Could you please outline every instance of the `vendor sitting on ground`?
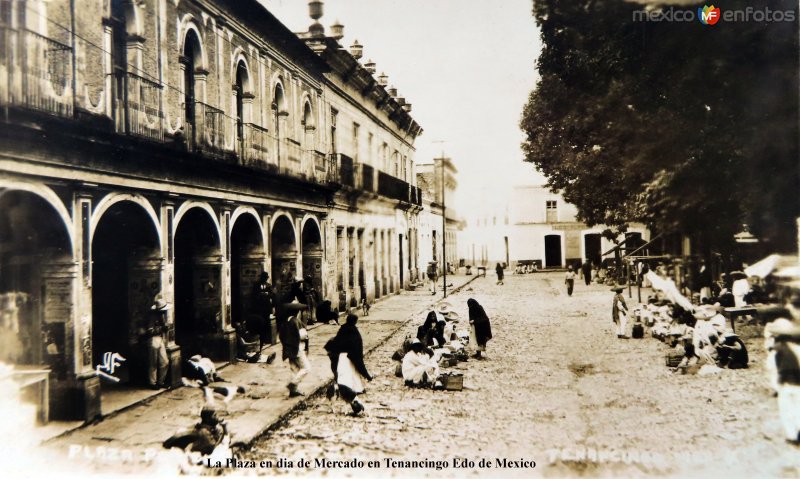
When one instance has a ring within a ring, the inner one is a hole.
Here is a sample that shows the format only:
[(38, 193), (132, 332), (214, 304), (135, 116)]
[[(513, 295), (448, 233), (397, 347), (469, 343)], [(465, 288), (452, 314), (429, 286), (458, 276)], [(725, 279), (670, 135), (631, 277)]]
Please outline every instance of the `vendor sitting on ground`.
[(410, 349), (403, 358), (401, 367), (402, 371), (402, 376), (407, 386), (433, 386), (439, 374), (439, 367), (432, 351), (424, 346), (418, 339), (411, 343)]
[(730, 331), (728, 331), (723, 334), (721, 341), (716, 346), (718, 357), (718, 366), (722, 368), (735, 369), (748, 368), (749, 356), (745, 344), (738, 335)]
[(334, 324), (339, 324), (338, 320), (339, 316), (337, 312), (333, 310), (330, 300), (325, 300), (317, 306), (316, 311), (316, 320), (321, 323)]
[(440, 325), (437, 319), (437, 315), (435, 311), (429, 312), (423, 325), (418, 328), (417, 334), (417, 338), (424, 346), (431, 347), (442, 347), (446, 342), (443, 336), (444, 330), (444, 324)]

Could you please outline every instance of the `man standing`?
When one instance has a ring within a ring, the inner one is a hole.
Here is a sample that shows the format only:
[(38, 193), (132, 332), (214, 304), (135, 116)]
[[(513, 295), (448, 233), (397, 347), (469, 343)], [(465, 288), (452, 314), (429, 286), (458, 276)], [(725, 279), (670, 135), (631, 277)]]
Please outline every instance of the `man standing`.
[(591, 264), (588, 258), (584, 262), (581, 267), (581, 272), (586, 286), (589, 286), (591, 282)]
[(167, 316), (170, 306), (159, 294), (156, 298), (152, 306), (144, 327), (143, 338), (147, 348), (148, 368), (148, 378), (149, 384), (152, 389), (167, 388), (166, 377), (169, 363), (166, 349), (164, 336), (167, 328)]
[(627, 338), (627, 318), (628, 310), (622, 293), (624, 289), (622, 286), (616, 286), (610, 289), (615, 293), (612, 305), (612, 317), (613, 321), (616, 326), (616, 333), (618, 338)]
[(430, 283), (431, 294), (434, 295), (436, 294), (436, 290), (437, 272), (437, 262), (431, 261), (428, 265), (426, 273)]
[(575, 277), (575, 273), (572, 268), (572, 266), (568, 266), (565, 278), (565, 283), (567, 287), (568, 296), (572, 296), (573, 291), (574, 287)]
[(293, 376), (287, 386), (289, 393), (289, 397), (294, 397), (303, 396), (304, 394), (298, 391), (298, 383), (307, 375), (310, 368), (306, 352), (306, 346), (308, 339), (307, 332), (302, 326), (300, 321), (297, 316), (299, 312), (293, 310), (293, 314), (283, 319), (283, 313), (278, 321), (280, 338), (283, 351), (282, 356), (283, 360), (288, 360)]
[(248, 324), (248, 330), (256, 332), (259, 336), (261, 349), (267, 344), (273, 341), (272, 335), (271, 320), (274, 308), (274, 293), (272, 285), (268, 282), (269, 277), (268, 273), (262, 272), (258, 281), (254, 284), (252, 298), (253, 298), (254, 312), (253, 320), (257, 318), (256, 324)]

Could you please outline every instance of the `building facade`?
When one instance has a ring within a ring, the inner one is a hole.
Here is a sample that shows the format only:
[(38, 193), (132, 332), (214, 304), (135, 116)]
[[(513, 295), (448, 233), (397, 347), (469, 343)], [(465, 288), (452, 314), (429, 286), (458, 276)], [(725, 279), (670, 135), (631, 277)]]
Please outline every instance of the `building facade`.
[[(564, 201), (560, 194), (552, 192), (544, 186), (537, 185), (515, 186), (509, 204), (509, 249), (512, 267), (521, 262), (538, 264), (540, 268), (559, 268), (580, 263), (588, 259), (594, 264), (598, 264), (607, 257), (602, 255), (615, 248), (616, 243), (601, 234), (608, 228), (604, 226), (590, 227), (576, 219), (577, 211), (575, 206)], [(626, 234), (632, 238), (632, 244), (649, 240), (649, 232), (642, 224), (631, 224)]]
[(364, 297), (372, 299), (398, 290), (417, 273), (414, 238), (421, 198), (413, 180), (413, 140), (422, 132), (403, 104), (351, 54), (320, 29), (298, 37), (255, 0), (182, 1), (158, 0), (15, 0), (0, 2), (0, 106), (4, 110), (0, 132), (0, 292), (3, 296), (3, 334), (13, 335), (14, 347), (0, 360), (49, 368), (53, 417), (90, 419), (99, 415), (103, 394), (117, 386), (99, 379), (98, 370), (106, 352), (125, 356), (129, 376), (118, 378), (122, 384), (143, 384), (141, 327), (157, 294), (175, 307), (169, 310), (167, 338), (171, 384), (179, 383), (181, 358), (197, 353), (223, 361), (235, 354), (235, 324), (251, 313), (250, 291), (260, 272), (267, 271), (279, 296), (287, 292), (291, 281), (309, 274), (324, 297), (343, 309)]
[[(457, 211), (449, 201), (453, 201), (458, 184), (456, 177), (458, 171), (450, 158), (436, 158), (433, 163), (417, 164), (417, 184), (421, 192), (423, 204), (423, 208), (418, 217), (419, 227), (419, 265), (426, 266), (431, 262), (437, 263), (437, 269), (441, 274), (446, 262), (452, 268), (458, 267), (458, 233), (462, 227)], [(443, 214), (447, 220), (443, 222)], [(446, 241), (441, 241), (444, 235)]]

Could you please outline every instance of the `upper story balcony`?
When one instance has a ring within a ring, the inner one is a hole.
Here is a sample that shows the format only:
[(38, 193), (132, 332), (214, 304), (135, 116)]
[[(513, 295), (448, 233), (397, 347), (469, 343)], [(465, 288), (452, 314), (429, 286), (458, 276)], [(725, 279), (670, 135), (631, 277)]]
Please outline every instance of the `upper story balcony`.
[[(280, 137), (260, 123), (243, 121), (242, 117), (257, 116), (252, 94), (242, 97), (247, 109), (235, 116), (216, 106), (193, 98), (206, 90), (199, 88), (190, 94), (161, 81), (154, 72), (144, 71), (128, 64), (116, 65), (110, 75), (102, 74), (91, 79), (91, 95), (87, 93), (90, 71), (80, 61), (76, 63), (76, 54), (70, 45), (24, 28), (16, 28), (0, 23), (0, 107), (6, 107), (5, 123), (14, 123), (21, 114), (27, 118), (20, 125), (28, 124), (28, 112), (48, 121), (65, 121), (77, 127), (65, 129), (72, 137), (101, 137), (100, 143), (118, 144), (113, 135), (123, 135), (136, 142), (131, 148), (138, 151), (140, 141), (146, 141), (152, 148), (161, 149), (167, 158), (177, 150), (216, 161), (234, 164), (317, 185), (343, 186), (414, 204), (412, 188), (406, 182), (377, 171), (370, 165), (358, 163), (345, 155), (324, 153), (325, 145), (318, 145), (312, 129), (307, 129), (302, 143), (292, 138)], [(280, 131), (293, 131), (281, 115)], [(79, 52), (88, 47), (84, 45), (77, 39)], [(197, 78), (208, 74), (196, 69)], [(76, 84), (78, 91), (87, 90), (76, 98)]]
[(70, 46), (27, 29), (16, 29), (0, 24), (0, 104), (9, 107), (20, 107), (62, 117), (72, 117), (74, 110), (73, 52)]

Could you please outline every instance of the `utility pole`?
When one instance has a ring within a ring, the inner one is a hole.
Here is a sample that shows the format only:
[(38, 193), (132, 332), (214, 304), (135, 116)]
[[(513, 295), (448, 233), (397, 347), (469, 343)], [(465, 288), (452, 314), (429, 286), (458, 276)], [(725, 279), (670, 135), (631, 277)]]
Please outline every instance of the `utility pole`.
[(444, 152), (442, 152), (441, 163), (441, 176), (442, 210), (442, 222), (443, 258), (444, 267), (443, 278), (443, 297), (447, 298), (447, 274), (448, 266), (447, 262), (446, 243), (447, 236), (446, 233), (446, 204), (445, 195), (446, 191), (445, 184), (445, 159)]
[[(445, 154), (443, 147), (440, 160), (441, 174), (441, 195), (442, 217), (442, 258), (444, 267), (443, 268), (443, 297), (447, 298), (447, 266), (446, 243), (446, 209), (445, 194), (446, 190), (445, 185), (445, 175), (444, 168)], [(446, 140), (437, 140), (432, 143), (439, 143), (444, 144)], [(434, 174), (435, 176), (436, 160), (434, 159)]]

